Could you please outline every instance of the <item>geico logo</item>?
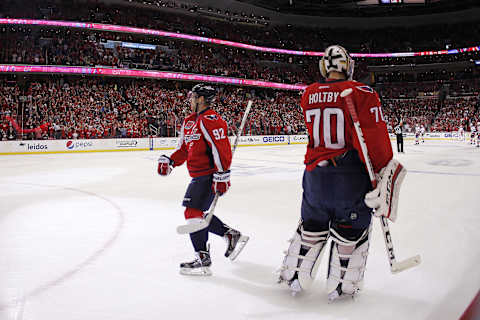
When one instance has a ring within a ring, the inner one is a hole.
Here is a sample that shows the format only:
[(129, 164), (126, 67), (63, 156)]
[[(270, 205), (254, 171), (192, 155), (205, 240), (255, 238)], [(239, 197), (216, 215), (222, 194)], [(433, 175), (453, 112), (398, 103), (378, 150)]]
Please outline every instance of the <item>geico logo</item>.
[(285, 137), (281, 136), (269, 136), (267, 137), (263, 137), (263, 142), (267, 143), (270, 142), (283, 142), (285, 141)]
[(27, 144), (27, 149), (30, 150), (41, 150), (45, 149), (46, 151), (48, 148), (48, 146), (43, 144)]

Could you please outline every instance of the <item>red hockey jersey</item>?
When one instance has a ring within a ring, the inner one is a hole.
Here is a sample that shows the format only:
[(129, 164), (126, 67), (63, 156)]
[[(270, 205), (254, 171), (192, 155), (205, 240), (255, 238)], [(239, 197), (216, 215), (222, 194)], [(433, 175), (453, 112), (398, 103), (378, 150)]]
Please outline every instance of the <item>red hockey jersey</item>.
[(176, 151), (170, 156), (174, 163), (174, 167), (182, 165), (186, 160), (188, 170), (191, 177), (196, 177), (211, 174), (218, 171), (221, 172), (228, 170), (231, 164), (232, 156), (230, 141), (227, 135), (227, 123), (213, 110), (209, 108), (199, 113), (194, 113), (188, 116), (184, 121), (181, 129), (180, 138)]
[(359, 82), (342, 80), (327, 80), (327, 83), (315, 83), (308, 86), (301, 98), (301, 105), (309, 135), (309, 140), (305, 157), (305, 163), (309, 171), (314, 169), (319, 162), (338, 156), (351, 149), (356, 149), (364, 162), (354, 126), (344, 99), (339, 96), (344, 89), (353, 88), (352, 97), (357, 112), (372, 164), (375, 172), (380, 171), (390, 160), (393, 156), (392, 148), (378, 95), (373, 89)]

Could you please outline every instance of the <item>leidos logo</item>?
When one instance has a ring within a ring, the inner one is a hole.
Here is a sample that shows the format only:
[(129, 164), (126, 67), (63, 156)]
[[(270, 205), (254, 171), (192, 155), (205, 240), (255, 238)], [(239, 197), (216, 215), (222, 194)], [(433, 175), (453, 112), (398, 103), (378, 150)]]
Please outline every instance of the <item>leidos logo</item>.
[(88, 141), (82, 142), (84, 141), (76, 141), (76, 142), (69, 140), (66, 144), (66, 148), (71, 150), (74, 149), (84, 149), (89, 147), (93, 147), (93, 143)]
[[(36, 143), (32, 144), (28, 143), (26, 144), (27, 150), (47, 150), (48, 148), (49, 147), (45, 144)], [(21, 143), (20, 145), (22, 145)]]

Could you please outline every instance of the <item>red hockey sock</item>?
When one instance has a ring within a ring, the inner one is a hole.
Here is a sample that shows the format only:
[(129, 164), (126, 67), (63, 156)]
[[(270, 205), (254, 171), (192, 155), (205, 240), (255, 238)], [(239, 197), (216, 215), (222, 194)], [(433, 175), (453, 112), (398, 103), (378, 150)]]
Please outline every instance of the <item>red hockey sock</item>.
[(184, 212), (185, 219), (200, 218), (204, 217), (203, 216), (203, 211), (200, 210), (195, 208), (189, 208), (187, 207)]

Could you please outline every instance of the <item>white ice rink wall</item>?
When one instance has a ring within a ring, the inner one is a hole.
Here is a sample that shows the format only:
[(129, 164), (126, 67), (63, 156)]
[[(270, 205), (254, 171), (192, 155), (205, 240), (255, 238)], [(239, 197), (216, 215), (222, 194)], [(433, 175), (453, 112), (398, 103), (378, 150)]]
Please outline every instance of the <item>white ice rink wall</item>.
[[(18, 141), (0, 141), (0, 155), (30, 154), (57, 153), (74, 153), (97, 152), (132, 151), (161, 150), (174, 149), (178, 142), (178, 138), (133, 138), (129, 139), (100, 139), (78, 140), (40, 140)], [(241, 136), (239, 142), (239, 146), (255, 146), (276, 145), (307, 144), (307, 135), (270, 135), (268, 136)], [(457, 140), (459, 135), (455, 132), (432, 132), (425, 135), (425, 140)], [(404, 134), (406, 140), (410, 140), (414, 138), (414, 134)], [(234, 137), (230, 137), (231, 144), (234, 142)], [(391, 139), (395, 139), (395, 135), (390, 134)], [(469, 137), (470, 133), (466, 133), (464, 137)]]

